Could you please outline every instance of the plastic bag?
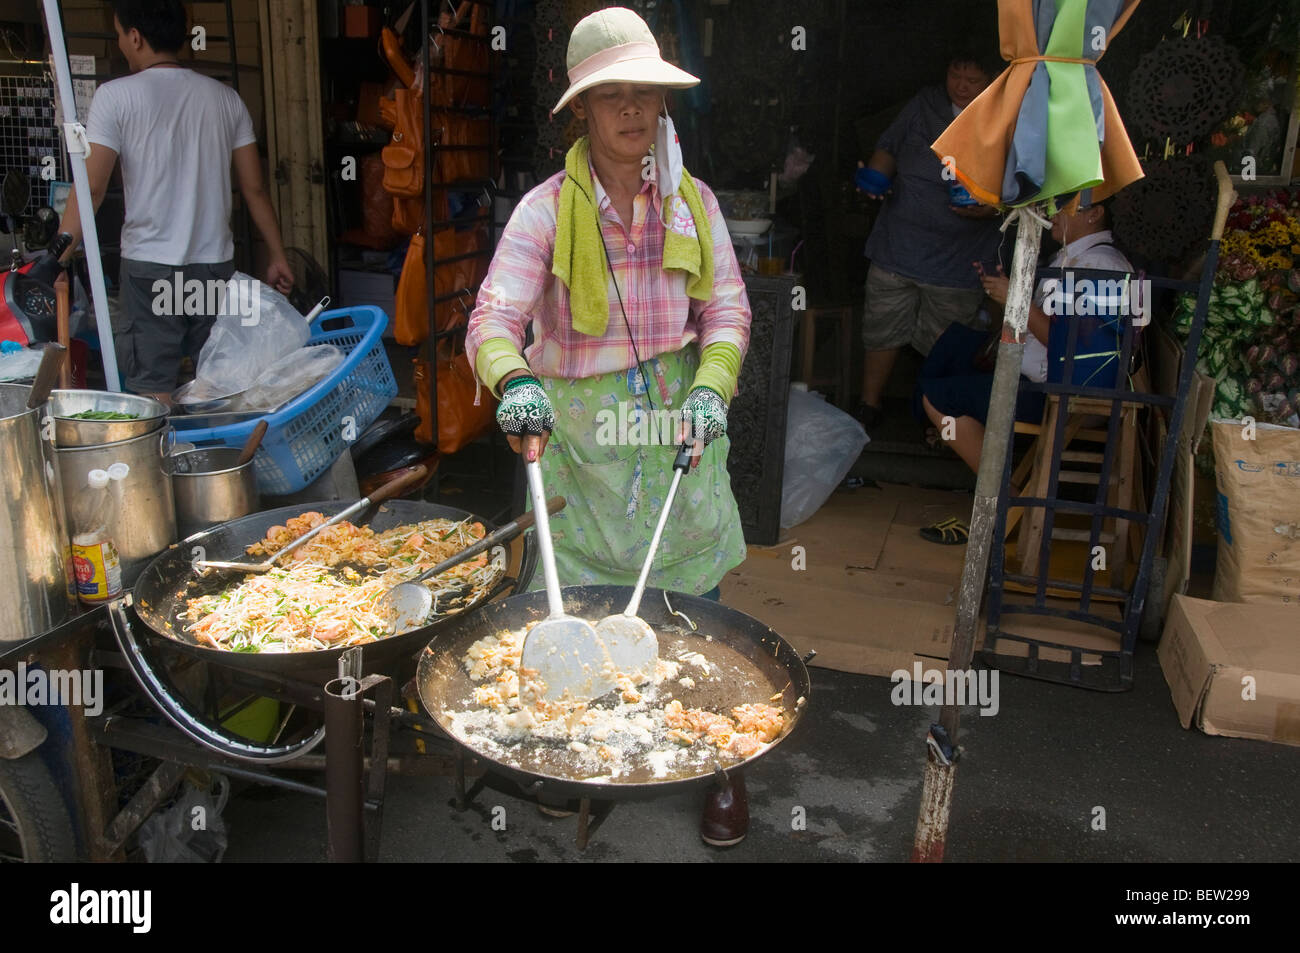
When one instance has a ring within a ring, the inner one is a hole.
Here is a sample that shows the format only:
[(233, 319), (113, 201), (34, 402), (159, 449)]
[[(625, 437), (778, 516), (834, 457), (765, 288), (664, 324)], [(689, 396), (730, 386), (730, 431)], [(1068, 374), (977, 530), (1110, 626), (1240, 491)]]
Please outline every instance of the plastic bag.
[[(0, 351), (0, 381), (26, 380), (34, 377), (41, 362), (43, 354), (41, 350), (18, 346), (17, 348)], [(9, 344), (14, 342), (4, 342)]]
[(232, 400), (229, 410), (271, 412), (296, 397), (326, 377), (344, 361), (345, 353), (335, 346), (320, 344), (301, 348), (282, 357), (265, 370), (251, 386)]
[(214, 773), (212, 788), (205, 790), (185, 781), (175, 802), (170, 807), (152, 814), (141, 826), (137, 837), (148, 863), (220, 863), (227, 847), (226, 827), (221, 816), (228, 799), (230, 788), (228, 778)]
[(869, 440), (863, 426), (850, 415), (829, 404), (819, 395), (792, 388), (789, 396), (780, 524), (783, 529), (788, 529), (808, 519), (821, 507), (844, 478)]
[(177, 402), (188, 403), (224, 398), (248, 389), (271, 366), (287, 354), (305, 346), (310, 332), (307, 322), (288, 300), (268, 285), (236, 271), (226, 286), (212, 330), (199, 355), (195, 380), (179, 388), (173, 396)]

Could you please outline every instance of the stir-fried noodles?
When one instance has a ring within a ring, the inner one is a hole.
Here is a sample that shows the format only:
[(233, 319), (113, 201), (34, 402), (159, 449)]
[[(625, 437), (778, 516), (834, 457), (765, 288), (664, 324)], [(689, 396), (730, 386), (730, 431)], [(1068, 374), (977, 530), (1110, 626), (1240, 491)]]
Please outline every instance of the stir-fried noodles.
[[(221, 592), (190, 599), (187, 607), (188, 631), (202, 642), (215, 648), (241, 652), (296, 652), (358, 645), (385, 637), (393, 619), (380, 603), (387, 590), (414, 577), (484, 537), (484, 527), (477, 522), (433, 519), (379, 531), (345, 522), (329, 528), (281, 560), (282, 564), (265, 573), (247, 576)], [(434, 593), (433, 616), (450, 613), (477, 602), (499, 580), (506, 567), (485, 552), (423, 583)], [(251, 556), (268, 556), (291, 540), (326, 521), (321, 513), (308, 512), (270, 529), (263, 540), (247, 548)]]

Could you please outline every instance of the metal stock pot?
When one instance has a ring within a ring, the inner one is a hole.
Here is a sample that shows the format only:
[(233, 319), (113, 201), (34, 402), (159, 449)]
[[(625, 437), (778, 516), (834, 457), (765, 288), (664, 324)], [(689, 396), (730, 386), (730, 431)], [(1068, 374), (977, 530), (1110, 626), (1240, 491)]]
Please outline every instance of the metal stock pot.
[(0, 509), (0, 637), (0, 643), (26, 640), (57, 626), (71, 616), (75, 603), (68, 571), (70, 567), (69, 541), (61, 484), (52, 439), (43, 439), (43, 431), (53, 431), (43, 422), (49, 404), (29, 410), (26, 405), (30, 388), (25, 385), (0, 384), (0, 475), (4, 491)]
[(122, 482), (122, 504), (109, 526), (109, 532), (119, 555), (123, 585), (129, 588), (152, 559), (176, 540), (176, 520), (172, 485), (166, 458), (172, 433), (166, 429), (127, 440), (90, 447), (56, 449), (64, 496), (70, 520), (76, 518), (74, 510), (87, 485), (87, 476), (92, 469), (106, 469), (116, 461), (130, 466), (130, 473)]

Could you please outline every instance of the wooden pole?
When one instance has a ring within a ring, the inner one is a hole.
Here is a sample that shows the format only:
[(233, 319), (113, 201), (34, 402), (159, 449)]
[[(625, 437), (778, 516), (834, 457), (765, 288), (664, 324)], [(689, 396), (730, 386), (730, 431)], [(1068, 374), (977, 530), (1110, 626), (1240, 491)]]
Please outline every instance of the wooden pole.
[[(984, 443), (982, 447), (964, 566), (958, 593), (955, 626), (949, 654), (949, 670), (955, 674), (970, 668), (994, 530), (1007, 448), (1013, 436), (1015, 403), (1042, 232), (1039, 216), (1022, 207), (1011, 214), (1019, 220), (1001, 342), (998, 351)], [(922, 797), (911, 859), (917, 862), (937, 862), (943, 859), (955, 773), (955, 763), (939, 756), (930, 746), (923, 783)], [(960, 714), (957, 704), (944, 704), (939, 721), (954, 754), (957, 748)]]
[[(56, 306), (56, 334), (58, 343), (67, 349), (70, 345), (70, 290), (67, 272), (60, 272), (54, 283)], [(59, 388), (68, 389), (72, 387), (71, 355), (68, 359), (61, 362), (59, 373)]]

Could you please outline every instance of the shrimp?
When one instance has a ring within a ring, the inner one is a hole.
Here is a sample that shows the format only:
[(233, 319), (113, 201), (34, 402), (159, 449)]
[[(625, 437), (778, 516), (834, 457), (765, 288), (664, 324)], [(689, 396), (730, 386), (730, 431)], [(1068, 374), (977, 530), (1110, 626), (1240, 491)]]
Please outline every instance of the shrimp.
[(753, 734), (765, 743), (773, 741), (780, 734), (784, 727), (782, 710), (766, 704), (747, 704), (731, 709), (740, 732)]
[(753, 734), (739, 733), (732, 737), (730, 741), (724, 748), (725, 753), (740, 758), (747, 758), (761, 750), (764, 745)]

